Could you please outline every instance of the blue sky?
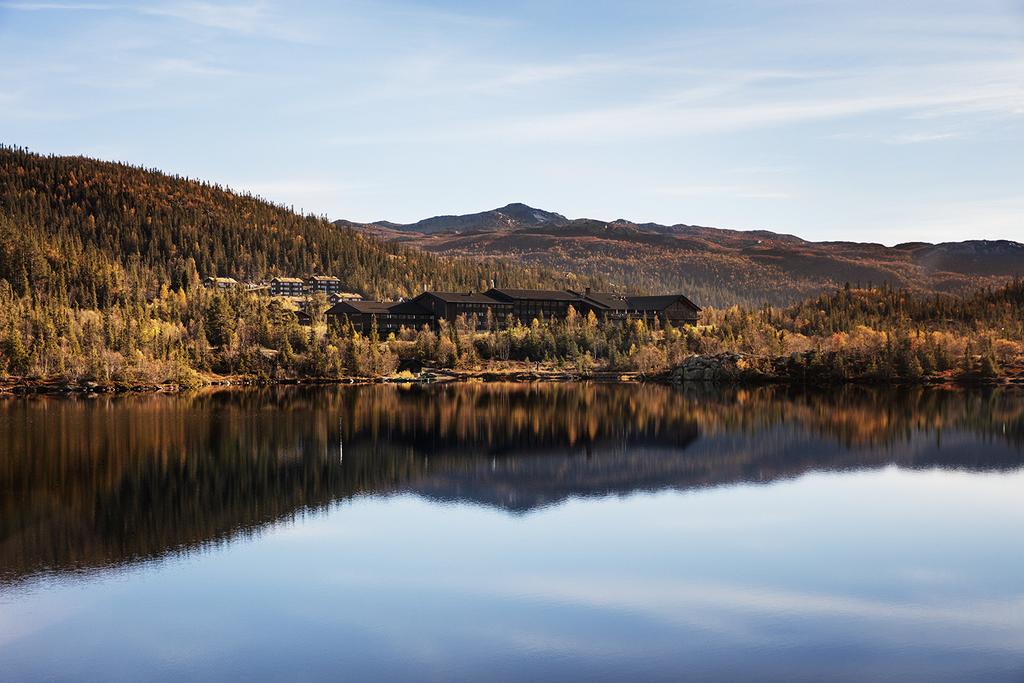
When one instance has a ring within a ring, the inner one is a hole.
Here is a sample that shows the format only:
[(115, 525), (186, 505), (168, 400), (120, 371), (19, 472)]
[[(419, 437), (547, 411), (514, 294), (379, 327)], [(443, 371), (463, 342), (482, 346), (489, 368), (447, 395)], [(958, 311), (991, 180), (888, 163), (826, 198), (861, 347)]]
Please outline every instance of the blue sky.
[(578, 217), (770, 229), (810, 238), (887, 242), (1024, 237), (1024, 1), (903, 2), (708, 1), (305, 2), (157, 2), (0, 0), (0, 140), (46, 153), (78, 153), (119, 160), (218, 182), (331, 218), (409, 221), (436, 214), (478, 211), (517, 201)]

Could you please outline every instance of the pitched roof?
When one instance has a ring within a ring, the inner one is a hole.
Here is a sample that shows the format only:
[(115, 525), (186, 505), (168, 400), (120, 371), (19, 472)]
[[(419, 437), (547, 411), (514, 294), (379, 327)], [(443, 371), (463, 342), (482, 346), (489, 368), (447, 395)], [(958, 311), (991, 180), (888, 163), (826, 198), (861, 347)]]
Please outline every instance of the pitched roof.
[(336, 303), (326, 312), (332, 315), (355, 314), (378, 314), (387, 312), (389, 308), (394, 302), (364, 301), (346, 301)]
[(502, 297), (515, 300), (543, 300), (566, 301), (580, 301), (580, 295), (570, 290), (548, 290), (514, 289), (495, 288), (488, 291), (488, 294), (494, 293)]
[(690, 306), (699, 311), (699, 307), (682, 294), (643, 296), (602, 292), (591, 292), (581, 295), (584, 300), (595, 303), (602, 307), (612, 310), (645, 311), (658, 311), (663, 310), (673, 303), (680, 302)]
[(423, 297), (432, 296), (449, 303), (476, 303), (488, 305), (502, 304), (507, 303), (498, 300), (484, 293), (474, 292), (447, 292), (427, 291), (414, 298), (413, 302)]
[(694, 308), (697, 312), (702, 309), (685, 296), (681, 294), (673, 294), (669, 295), (641, 296), (626, 296), (631, 310), (661, 310), (676, 302), (680, 302)]
[(627, 306), (626, 296), (614, 293), (592, 292), (588, 292), (580, 295), (582, 299), (589, 303), (594, 303), (601, 307), (613, 310), (624, 310)]
[(429, 316), (430, 312), (415, 303), (408, 301), (390, 301), (386, 302), (376, 301), (344, 301), (336, 304), (327, 311), (328, 315), (363, 314), (367, 315), (398, 314), (405, 314)]
[(322, 282), (340, 282), (339, 278), (332, 276), (322, 276), (312, 276), (308, 279), (311, 281)]
[(389, 308), (389, 312), (393, 314), (433, 316), (431, 312), (412, 301), (401, 301), (399, 302), (393, 302)]
[(283, 277), (279, 276), (272, 279), (272, 282), (293, 283), (297, 283), (302, 284), (303, 280), (299, 278), (295, 277)]

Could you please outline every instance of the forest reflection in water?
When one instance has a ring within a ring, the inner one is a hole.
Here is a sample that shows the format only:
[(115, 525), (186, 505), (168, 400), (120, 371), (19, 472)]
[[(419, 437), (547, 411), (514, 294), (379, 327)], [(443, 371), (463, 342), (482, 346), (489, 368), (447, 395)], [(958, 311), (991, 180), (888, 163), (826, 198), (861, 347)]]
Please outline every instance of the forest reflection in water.
[(42, 573), (91, 570), (120, 566), (225, 542), (291, 516), (361, 494), (413, 493), (428, 499), (481, 504), (520, 514), (570, 498), (772, 481), (816, 470), (844, 470), (888, 466), (994, 471), (1017, 469), (1024, 463), (1024, 396), (1012, 387), (973, 392), (918, 388), (878, 390), (853, 386), (828, 394), (780, 388), (717, 389), (605, 384), (460, 384), (427, 386), (291, 387), (210, 390), (188, 395), (141, 395), (87, 399), (32, 398), (0, 400), (0, 584)]

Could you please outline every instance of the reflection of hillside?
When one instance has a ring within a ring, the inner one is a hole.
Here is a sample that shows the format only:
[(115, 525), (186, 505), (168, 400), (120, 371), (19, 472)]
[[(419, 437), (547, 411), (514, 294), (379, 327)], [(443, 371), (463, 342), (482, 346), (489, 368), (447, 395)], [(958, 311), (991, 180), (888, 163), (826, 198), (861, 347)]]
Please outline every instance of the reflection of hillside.
[(968, 393), (947, 388), (907, 387), (880, 390), (864, 386), (846, 386), (825, 392), (808, 391), (793, 387), (769, 387), (730, 390), (728, 394), (691, 385), (686, 388), (686, 395), (699, 413), (696, 418), (703, 433), (749, 431), (784, 423), (789, 424), (809, 434), (835, 439), (843, 446), (895, 446), (922, 432), (939, 433), (945, 430), (960, 430), (988, 436), (1018, 446), (1024, 445), (1024, 390), (1013, 387)]
[(249, 531), (303, 509), (321, 507), (339, 498), (389, 487), (412, 476), (401, 461), (392, 458), (364, 471), (353, 464), (343, 470), (337, 460), (337, 421), (328, 422), (323, 411), (307, 400), (275, 404), (274, 395), (225, 392), (186, 399), (162, 396), (91, 400), (48, 400), (0, 403), (0, 534), (0, 567), (4, 572), (51, 568), (87, 567), (145, 559), (172, 551), (219, 541)]
[(661, 386), (560, 384), (297, 388), (205, 392), (190, 396), (138, 396), (84, 400), (37, 399), (0, 401), (0, 571), (8, 579), (47, 569), (93, 568), (142, 560), (230, 539), (306, 509), (315, 509), (357, 494), (410, 491), (438, 499), (477, 502), (520, 512), (575, 496), (619, 495), (637, 491), (770, 481), (810, 471), (883, 466), (1001, 469), (1018, 467), (1024, 459), (1024, 399), (1007, 389), (968, 394), (920, 389), (880, 392), (852, 387), (827, 396), (784, 389), (734, 390), (679, 390)]
[[(410, 424), (402, 415), (430, 415), (431, 407), (421, 411), (398, 407), (367, 412), (384, 418), (373, 430), (403, 434), (421, 455), (430, 455), (430, 467), (409, 489), (438, 499), (471, 501), (522, 511), (577, 496), (616, 495), (669, 488), (684, 489), (747, 482), (768, 482), (815, 470), (845, 470), (894, 464), (909, 468), (943, 467), (982, 470), (1015, 468), (1022, 464), (1020, 418), (1024, 403), (1014, 394), (969, 395), (913, 389), (885, 392), (851, 388), (830, 397), (775, 388), (751, 391), (691, 388), (687, 392), (660, 387), (623, 387), (604, 385), (574, 388), (557, 389), (520, 387), (510, 389), (514, 397), (505, 401), (534, 403), (528, 413), (537, 416), (530, 435), (511, 452), (504, 444), (515, 439), (499, 434), (503, 426), (515, 432), (522, 426), (517, 418), (504, 423), (499, 415), (517, 415), (521, 406), (503, 405), (485, 421), (490, 435), (482, 442), (444, 436), (456, 423), (434, 420), (429, 441), (413, 437), (420, 425)], [(565, 420), (567, 433), (580, 434), (576, 421), (586, 420), (591, 427), (585, 439), (565, 440), (561, 447), (550, 448), (541, 437), (551, 433), (551, 424)], [(404, 396), (366, 394), (362, 399), (391, 401)], [(983, 446), (975, 434), (998, 436), (998, 442)], [(350, 452), (361, 443), (357, 432)], [(577, 393), (588, 398), (576, 405)]]

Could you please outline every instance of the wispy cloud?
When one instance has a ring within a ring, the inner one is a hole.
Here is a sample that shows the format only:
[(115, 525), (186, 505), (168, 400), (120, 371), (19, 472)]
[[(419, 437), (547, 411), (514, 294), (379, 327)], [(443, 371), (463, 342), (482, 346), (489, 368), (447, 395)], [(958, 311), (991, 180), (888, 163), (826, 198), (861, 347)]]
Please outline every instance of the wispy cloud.
[(157, 59), (151, 66), (152, 71), (163, 74), (176, 75), (217, 77), (218, 76), (238, 76), (237, 71), (203, 62), (199, 60), (184, 58), (169, 58)]
[(658, 187), (651, 190), (655, 194), (671, 197), (685, 198), (694, 197), (729, 197), (739, 199), (787, 199), (792, 197), (792, 193), (770, 189), (760, 189), (734, 185), (683, 185), (670, 187)]
[(314, 43), (318, 39), (308, 26), (300, 27), (283, 11), (275, 4), (263, 1), (226, 4), (194, 1), (171, 1), (154, 3), (139, 3), (0, 2), (0, 8), (18, 11), (73, 11), (122, 12), (145, 16), (171, 18), (198, 26), (232, 33), (273, 38), (289, 42)]
[(170, 2), (159, 5), (137, 8), (138, 12), (149, 15), (167, 17), (207, 28), (247, 35), (269, 37), (289, 42), (306, 43), (316, 43), (318, 39), (314, 32), (307, 26), (297, 26), (287, 13), (280, 8), (268, 2), (254, 2), (227, 4), (221, 4), (206, 2)]
[(18, 11), (108, 11), (119, 8), (118, 5), (95, 3), (74, 3), (46, 2), (4, 2), (0, 4), (0, 8)]
[[(831, 134), (827, 138), (833, 140), (846, 140), (879, 143), (890, 145), (911, 145), (957, 139), (968, 137), (968, 132), (960, 130), (916, 130), (899, 133), (887, 133), (880, 131), (845, 131)], [(911, 116), (906, 118), (919, 118)]]
[(890, 137), (886, 141), (890, 143), (899, 145), (925, 143), (960, 138), (965, 134), (958, 132), (916, 132), (898, 135)]
[[(606, 142), (676, 138), (884, 114), (918, 119), (965, 116), (1014, 117), (1024, 110), (1024, 90), (1019, 87), (1019, 60), (1011, 58), (937, 64), (820, 69), (704, 68), (682, 65), (664, 56), (638, 56), (622, 59), (602, 54), (551, 62), (464, 65), (457, 54), (411, 55), (383, 68), (370, 87), (346, 100), (367, 103), (395, 100), (435, 102), (454, 97), (474, 98), (481, 94), (498, 94), (517, 103), (516, 111), (493, 110), (471, 122), (461, 121), (457, 127), (429, 124), (429, 130), (416, 132), (420, 141), (505, 140), (524, 142)], [(566, 93), (585, 92), (589, 82), (617, 85), (631, 95), (596, 104), (588, 97), (568, 109)], [(879, 138), (883, 143), (907, 144), (953, 138), (959, 133), (939, 129)], [(480, 110), (479, 101), (467, 100), (472, 110)]]
[(423, 25), (439, 25), (456, 26), (474, 29), (501, 29), (513, 27), (522, 23), (509, 16), (463, 12), (448, 9), (403, 3), (393, 4), (381, 4), (380, 11), (392, 21), (414, 22)]
[(671, 95), (662, 94), (648, 102), (537, 115), (505, 120), (464, 132), (481, 136), (503, 136), (520, 140), (641, 139), (695, 135), (893, 112), (930, 113), (936, 116), (968, 112), (1010, 116), (1024, 105), (1024, 92), (1016, 76), (1019, 66), (1015, 61), (929, 68), (853, 73), (841, 79), (827, 79), (798, 93), (751, 92), (747, 78), (741, 76), (734, 85), (718, 95), (702, 93), (694, 95), (687, 90)]

